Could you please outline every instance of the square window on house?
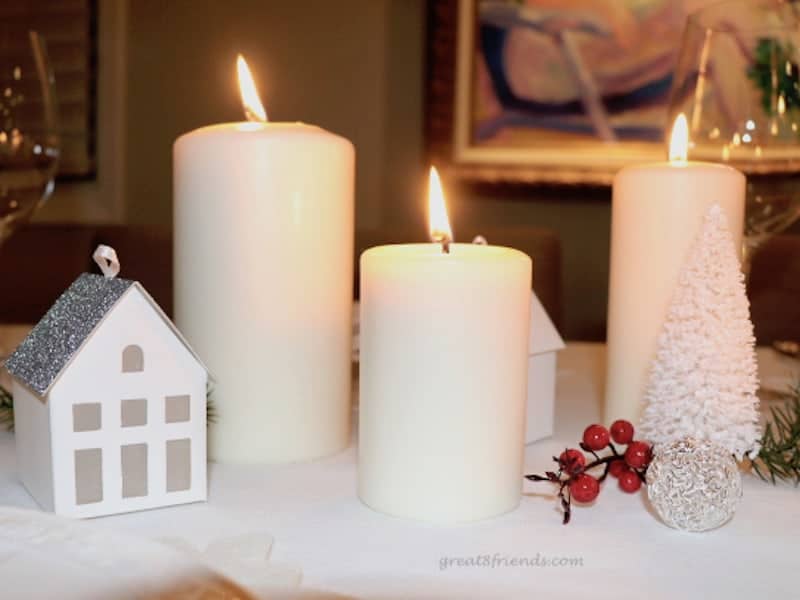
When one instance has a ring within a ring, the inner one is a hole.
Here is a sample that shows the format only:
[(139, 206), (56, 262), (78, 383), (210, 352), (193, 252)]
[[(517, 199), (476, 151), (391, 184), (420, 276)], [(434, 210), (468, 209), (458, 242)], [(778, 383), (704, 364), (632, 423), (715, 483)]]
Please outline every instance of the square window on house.
[(167, 396), (165, 399), (165, 423), (185, 422), (190, 420), (190, 395), (177, 395), (175, 396)]
[(122, 489), (122, 497), (125, 498), (147, 496), (148, 492), (148, 473), (147, 444), (143, 443), (123, 445), (121, 449)]
[(79, 505), (100, 502), (103, 498), (102, 459), (102, 451), (99, 447), (90, 449), (79, 449), (74, 452), (75, 470), (75, 503)]
[(72, 405), (73, 421), (73, 432), (81, 432), (99, 430), (101, 427), (101, 407), (100, 403), (81, 403)]
[(190, 489), (191, 485), (191, 441), (188, 437), (184, 439), (170, 440), (166, 441), (166, 486), (167, 492), (181, 491)]
[(142, 426), (147, 424), (147, 399), (128, 399), (121, 402), (121, 423), (122, 427), (127, 427)]

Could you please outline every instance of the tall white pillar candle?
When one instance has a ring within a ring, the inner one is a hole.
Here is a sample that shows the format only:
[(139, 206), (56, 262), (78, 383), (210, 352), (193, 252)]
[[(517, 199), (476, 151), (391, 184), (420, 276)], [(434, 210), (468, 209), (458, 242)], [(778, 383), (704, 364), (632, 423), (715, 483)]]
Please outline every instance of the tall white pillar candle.
[(175, 308), (177, 325), (207, 364), (215, 379), (212, 397), (217, 417), (210, 425), (210, 454), (215, 460), (235, 462), (286, 462), (315, 458), (343, 449), (349, 441), (353, 238), (354, 230), (354, 149), (348, 141), (314, 126), (297, 123), (242, 122), (205, 127), (179, 137), (174, 146)]
[(642, 399), (659, 336), (678, 277), (711, 204), (718, 203), (725, 213), (738, 249), (741, 245), (745, 205), (745, 176), (733, 168), (718, 164), (672, 160), (667, 162), (625, 168), (618, 173), (613, 184), (610, 279), (608, 319), (608, 351), (605, 417), (607, 423), (620, 418), (638, 422)]
[[(392, 515), (439, 522), (473, 521), (509, 511), (519, 504), (522, 481), (532, 260), (520, 251), (500, 247), (449, 243), (451, 234), (432, 224), (432, 237), (444, 243), (383, 246), (368, 250), (361, 256), (360, 388), (358, 493), (365, 505)], [(446, 221), (443, 204), (437, 214)]]

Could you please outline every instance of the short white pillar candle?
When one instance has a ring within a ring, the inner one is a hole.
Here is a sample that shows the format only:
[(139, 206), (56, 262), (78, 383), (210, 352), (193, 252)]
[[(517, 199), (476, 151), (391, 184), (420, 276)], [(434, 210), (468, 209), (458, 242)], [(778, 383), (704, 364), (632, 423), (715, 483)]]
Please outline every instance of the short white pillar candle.
[(439, 244), (416, 244), (375, 247), (361, 256), (359, 495), (366, 505), (387, 514), (437, 522), (457, 522), (478, 520), (513, 510), (519, 503), (522, 485), (532, 260), (524, 253), (503, 247), (448, 243), (448, 252)]

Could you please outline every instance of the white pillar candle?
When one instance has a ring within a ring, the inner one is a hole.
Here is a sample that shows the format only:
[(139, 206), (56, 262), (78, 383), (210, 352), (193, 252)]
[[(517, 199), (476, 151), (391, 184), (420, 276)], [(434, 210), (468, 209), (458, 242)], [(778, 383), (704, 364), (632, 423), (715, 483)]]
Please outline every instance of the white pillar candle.
[(710, 206), (717, 202), (725, 212), (738, 250), (741, 246), (745, 205), (745, 176), (727, 165), (685, 161), (688, 136), (684, 121), (679, 119), (674, 130), (670, 162), (627, 167), (616, 175), (613, 186), (611, 246), (608, 322), (608, 351), (605, 417), (607, 422), (622, 418), (638, 422), (642, 400), (657, 342), (678, 277)]
[(369, 507), (393, 515), (438, 522), (474, 521), (509, 511), (517, 506), (521, 496), (531, 283), (531, 259), (520, 251), (494, 246), (449, 244), (449, 253), (444, 253), (442, 244), (414, 244), (376, 247), (361, 256), (359, 496)]
[(210, 425), (210, 454), (215, 460), (237, 462), (286, 462), (315, 458), (340, 450), (349, 443), (349, 422), (354, 202), (354, 150), (349, 141), (316, 127), (299, 123), (242, 122), (205, 127), (179, 137), (174, 146), (175, 308), (177, 325), (210, 368), (215, 380), (213, 398), (217, 420)]

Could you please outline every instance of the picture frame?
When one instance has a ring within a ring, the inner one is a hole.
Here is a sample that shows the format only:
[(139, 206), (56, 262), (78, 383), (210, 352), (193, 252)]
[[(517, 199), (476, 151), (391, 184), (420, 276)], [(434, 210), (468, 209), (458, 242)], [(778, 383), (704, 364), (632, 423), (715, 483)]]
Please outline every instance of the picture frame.
[[(585, 12), (585, 0), (546, 1), (547, 10), (531, 9), (524, 0), (431, 0), (428, 7), (429, 29), (427, 88), (427, 148), (430, 161), (440, 167), (446, 177), (472, 183), (610, 185), (617, 170), (626, 165), (665, 159), (664, 131), (672, 70), (685, 15), (670, 15), (670, 39), (650, 52), (658, 57), (652, 64), (652, 73), (640, 73), (641, 85), (627, 84), (631, 94), (602, 95), (602, 90), (579, 99), (571, 92), (591, 90), (593, 83), (586, 78), (581, 89), (580, 76), (591, 78), (591, 66), (578, 64), (569, 74), (562, 70), (553, 84), (537, 68), (521, 73), (528, 66), (520, 61), (517, 74), (497, 73), (509, 55), (508, 40), (489, 39), (493, 33), (503, 37), (503, 30), (540, 19), (544, 22), (556, 20), (573, 5), (582, 9), (572, 15)], [(555, 62), (570, 63), (569, 56), (558, 58), (559, 51), (580, 61), (580, 52), (586, 52), (586, 35), (582, 36), (583, 50), (572, 42), (561, 40), (557, 49), (549, 40), (521, 40), (516, 52), (524, 58), (524, 51), (533, 52), (538, 42), (545, 51), (550, 50)], [(539, 86), (560, 100), (551, 103), (523, 97), (504, 88), (505, 97), (497, 92), (503, 78), (520, 80), (531, 76), (534, 94)], [(485, 53), (489, 45), (506, 53), (500, 60), (495, 53), (488, 68)], [(486, 118), (486, 97), (497, 102), (494, 116)], [(604, 105), (616, 103), (617, 113), (603, 116)], [(587, 114), (586, 108), (593, 102), (600, 116)], [(626, 70), (629, 74), (640, 68), (634, 61)], [(602, 28), (602, 14), (591, 27)], [(603, 48), (613, 57), (613, 46)], [(562, 19), (566, 28), (571, 19)], [(614, 77), (606, 73), (606, 83)]]

